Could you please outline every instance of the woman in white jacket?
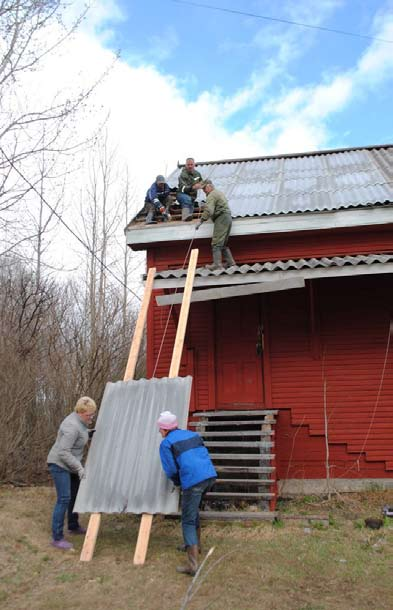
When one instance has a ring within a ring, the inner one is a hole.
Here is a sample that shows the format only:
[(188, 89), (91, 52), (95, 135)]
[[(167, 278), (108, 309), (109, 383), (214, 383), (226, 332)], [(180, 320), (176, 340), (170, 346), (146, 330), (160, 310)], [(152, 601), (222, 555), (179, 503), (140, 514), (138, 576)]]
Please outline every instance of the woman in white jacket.
[(96, 412), (96, 405), (93, 399), (86, 397), (82, 397), (77, 402), (73, 412), (64, 419), (59, 428), (56, 440), (48, 455), (47, 463), (56, 488), (57, 498), (52, 517), (52, 544), (55, 548), (68, 550), (74, 546), (64, 538), (63, 530), (65, 514), (68, 513), (68, 531), (72, 534), (82, 534), (86, 531), (79, 525), (78, 514), (73, 512), (74, 505), (80, 482), (84, 475), (84, 469), (81, 462), (83, 457), (84, 449), (89, 439), (89, 432), (88, 428), (91, 424)]

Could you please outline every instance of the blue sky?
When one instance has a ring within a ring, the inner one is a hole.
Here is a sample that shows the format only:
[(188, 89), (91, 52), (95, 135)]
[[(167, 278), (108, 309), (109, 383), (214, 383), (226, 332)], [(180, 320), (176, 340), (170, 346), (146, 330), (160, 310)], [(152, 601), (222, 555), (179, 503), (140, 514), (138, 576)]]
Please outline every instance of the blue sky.
[[(288, 152), (275, 149), (274, 138), (283, 130), (272, 125), (283, 117), (274, 110), (276, 103), (297, 91), (299, 95), (311, 96), (317, 87), (325, 87), (327, 97), (331, 94), (329, 87), (341, 74), (359, 80), (356, 69), (363, 56), (373, 47), (385, 57), (393, 54), (393, 45), (244, 16), (177, 3), (172, 0), (151, 0), (125, 2), (116, 3), (121, 17), (111, 21), (112, 36), (106, 43), (113, 48), (120, 48), (123, 61), (142, 70), (144, 66), (153, 67), (163, 78), (173, 79), (184, 100), (189, 104), (196, 103), (204, 93), (213, 96), (219, 103), (236, 105), (222, 114), (221, 124), (229, 134), (246, 129), (273, 129), (265, 145), (276, 152)], [(393, 39), (393, 30), (385, 25), (393, 20), (393, 3), (379, 0), (322, 0), (318, 2), (306, 0), (280, 2), (236, 0), (211, 0), (210, 5), (330, 28)], [(353, 93), (345, 95), (345, 102), (336, 104), (323, 118), (323, 135), (315, 139), (315, 147), (359, 146), (393, 141), (392, 105), (393, 81), (391, 70), (373, 86), (368, 86), (366, 74), (363, 82), (353, 87)], [(160, 102), (160, 86), (147, 92)], [(320, 128), (320, 117), (315, 116), (315, 127)], [(168, 127), (171, 131), (178, 126), (171, 121)], [(298, 108), (301, 112), (306, 103), (304, 99)], [(108, 28), (108, 21), (102, 21), (102, 28)], [(298, 150), (303, 150), (301, 136)], [(297, 114), (285, 117), (288, 122)], [(244, 96), (236, 104), (236, 96)], [(190, 108), (190, 127), (192, 123), (192, 113)]]
[[(63, 134), (68, 146), (68, 137), (84, 142), (100, 130), (108, 144), (112, 161), (111, 195), (115, 208), (122, 200), (122, 188), (128, 175), (130, 207), (127, 213), (129, 219), (142, 207), (145, 193), (157, 174), (170, 175), (178, 163), (192, 155), (198, 161), (254, 157), (387, 143), (393, 143), (393, 44), (385, 43), (187, 5), (168, 0), (93, 0), (84, 22), (75, 34), (44, 57), (35, 70), (20, 75), (17, 94), (10, 96), (11, 107), (17, 100), (18, 112), (52, 106), (57, 99), (71, 99), (96, 81), (100, 83)], [(333, 29), (346, 30), (393, 41), (393, 0), (209, 0), (217, 6)], [(83, 148), (56, 160), (58, 174), (63, 175), (62, 163), (66, 163), (68, 205), (64, 216), (72, 224), (78, 216), (75, 212), (89, 188), (92, 158), (103, 151)], [(75, 0), (67, 6), (69, 23), (83, 10), (85, 0)], [(45, 34), (46, 40), (57, 40), (63, 33), (55, 23)], [(124, 245), (122, 228), (117, 241)], [(114, 54), (119, 48), (122, 54), (117, 61)], [(10, 131), (9, 147), (14, 145)]]
[[(36, 95), (47, 104), (60, 91), (65, 94), (88, 86), (111, 68), (90, 99), (91, 106), (74, 127), (82, 139), (96, 129), (104, 117), (108, 142), (116, 152), (117, 167), (128, 166), (137, 210), (147, 189), (157, 174), (170, 175), (177, 163), (192, 155), (198, 161), (253, 157), (346, 147), (393, 143), (393, 44), (348, 36), (163, 0), (94, 0), (80, 30), (55, 53), (47, 57), (41, 71), (36, 71), (24, 82), (29, 101)], [(343, 30), (393, 41), (393, 0), (285, 0), (278, 2), (263, 0), (213, 0), (216, 6), (327, 28)], [(76, 0), (71, 7), (75, 17), (85, 0)], [(117, 49), (121, 58), (114, 62)], [(80, 164), (89, 167), (87, 159)]]

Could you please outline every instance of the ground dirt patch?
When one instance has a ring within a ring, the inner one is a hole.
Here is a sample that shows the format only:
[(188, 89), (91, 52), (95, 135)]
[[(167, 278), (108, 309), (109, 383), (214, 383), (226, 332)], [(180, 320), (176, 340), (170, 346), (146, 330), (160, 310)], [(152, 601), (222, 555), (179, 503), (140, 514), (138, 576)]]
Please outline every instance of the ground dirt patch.
[[(203, 523), (203, 536), (206, 550), (211, 546), (216, 547), (201, 576), (199, 589), (187, 605), (189, 610), (393, 610), (393, 521), (387, 521), (382, 529), (375, 532), (364, 527), (364, 517), (379, 516), (383, 504), (393, 504), (393, 492), (371, 491), (362, 493), (336, 496), (330, 502), (311, 497), (279, 503), (282, 519), (277, 523)], [(50, 530), (49, 525), (54, 496), (53, 489), (46, 487), (24, 488), (2, 487), (0, 491), (1, 528), (0, 563), (0, 608), (23, 610), (179, 610), (191, 579), (176, 573), (175, 567), (184, 557), (175, 549), (180, 540), (180, 527), (177, 521), (156, 517), (153, 524), (147, 561), (144, 567), (133, 567), (132, 560), (139, 524), (137, 516), (104, 516), (93, 562), (86, 564), (78, 562), (83, 539), (75, 540), (75, 551), (62, 552), (49, 547)], [(307, 520), (309, 514), (329, 514), (330, 525)], [(304, 514), (304, 520), (286, 520), (286, 514)]]

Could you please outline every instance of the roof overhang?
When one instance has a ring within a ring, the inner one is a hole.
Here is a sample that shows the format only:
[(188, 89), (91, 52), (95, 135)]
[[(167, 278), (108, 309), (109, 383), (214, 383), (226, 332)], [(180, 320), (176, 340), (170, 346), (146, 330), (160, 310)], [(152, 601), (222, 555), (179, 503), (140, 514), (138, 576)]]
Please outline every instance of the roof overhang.
[[(373, 226), (393, 224), (393, 203), (378, 207), (356, 208), (334, 211), (292, 213), (277, 215), (234, 218), (230, 237), (288, 233), (297, 232)], [(127, 245), (136, 250), (141, 250), (167, 243), (191, 241), (193, 239), (208, 239), (212, 237), (213, 226), (211, 222), (204, 223), (196, 234), (195, 229), (196, 221), (190, 223), (176, 222), (162, 223), (155, 225), (134, 224), (126, 228), (126, 239)]]
[[(202, 288), (226, 286), (232, 286), (250, 284), (287, 281), (294, 279), (299, 279), (308, 280), (320, 278), (342, 277), (383, 274), (393, 274), (393, 263), (375, 263), (368, 265), (346, 265), (341, 267), (317, 268), (309, 268), (295, 269), (280, 271), (230, 275), (224, 274), (216, 276), (212, 275), (205, 277), (194, 276), (194, 287)], [(174, 278), (154, 279), (154, 289), (165, 289), (184, 288), (186, 277)], [(173, 301), (169, 301), (164, 303), (167, 304)]]

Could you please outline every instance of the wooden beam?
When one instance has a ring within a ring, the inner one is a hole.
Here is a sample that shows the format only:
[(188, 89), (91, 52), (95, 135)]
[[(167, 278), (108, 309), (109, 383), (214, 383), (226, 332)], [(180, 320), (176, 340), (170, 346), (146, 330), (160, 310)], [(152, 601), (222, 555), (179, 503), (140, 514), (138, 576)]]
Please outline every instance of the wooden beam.
[(128, 360), (124, 377), (124, 381), (130, 380), (134, 378), (135, 370), (139, 354), (141, 344), (143, 336), (143, 332), (145, 324), (153, 286), (155, 273), (156, 273), (156, 268), (151, 268), (149, 270), (145, 286), (144, 294), (134, 332), (134, 335), (129, 354)]
[[(155, 276), (156, 268), (150, 268), (147, 277), (144, 294), (138, 316), (130, 349), (129, 356), (124, 377), (124, 381), (133, 379), (137, 362), (145, 324)], [(101, 515), (98, 513), (93, 513), (90, 517), (86, 535), (80, 557), (80, 561), (86, 562), (91, 560), (93, 556), (101, 520)]]
[[(225, 287), (195, 291), (191, 294), (191, 302), (196, 302), (220, 299), (244, 296), (246, 295), (273, 292), (305, 287), (305, 280), (302, 278), (294, 278), (294, 279), (278, 281), (262, 282), (256, 284)], [(156, 296), (156, 303), (161, 306), (166, 305), (180, 303), (183, 296), (182, 292), (173, 294)]]
[(169, 374), (169, 379), (177, 376), (179, 372), (181, 359), (184, 343), (185, 334), (187, 323), (194, 280), (196, 267), (199, 251), (198, 249), (193, 249), (191, 254), (184, 291), (182, 295), (181, 306), (174, 347)]
[[(191, 253), (183, 297), (172, 357), (169, 375), (170, 379), (178, 376), (183, 348), (186, 328), (195, 273), (199, 250), (194, 248)], [(153, 517), (153, 515), (146, 513), (142, 515), (138, 538), (133, 561), (134, 565), (143, 565), (145, 561), (146, 557)]]
[(99, 529), (101, 520), (101, 513), (93, 513), (90, 517), (88, 526), (83, 546), (80, 557), (80, 561), (90, 561), (93, 556)]

